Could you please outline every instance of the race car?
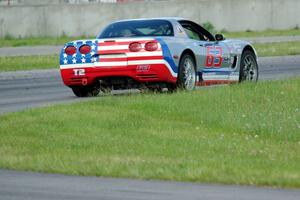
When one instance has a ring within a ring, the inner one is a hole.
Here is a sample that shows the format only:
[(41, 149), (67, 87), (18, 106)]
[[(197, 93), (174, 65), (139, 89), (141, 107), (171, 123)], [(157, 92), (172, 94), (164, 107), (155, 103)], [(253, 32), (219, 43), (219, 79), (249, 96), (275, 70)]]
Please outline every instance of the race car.
[(237, 40), (228, 40), (221, 34), (212, 35), (210, 32), (195, 22), (181, 18), (152, 18), (150, 19), (135, 19), (118, 21), (109, 25), (94, 39), (72, 41), (65, 44), (60, 53), (60, 68), (62, 79), (65, 85), (71, 88), (76, 96), (81, 97), (94, 96), (98, 95), (100, 91), (107, 92), (120, 89), (159, 89), (166, 88), (171, 91), (178, 89), (192, 90), (197, 86), (217, 84), (223, 84), (246, 81), (257, 81), (258, 77), (257, 53), (251, 44), (245, 41)]

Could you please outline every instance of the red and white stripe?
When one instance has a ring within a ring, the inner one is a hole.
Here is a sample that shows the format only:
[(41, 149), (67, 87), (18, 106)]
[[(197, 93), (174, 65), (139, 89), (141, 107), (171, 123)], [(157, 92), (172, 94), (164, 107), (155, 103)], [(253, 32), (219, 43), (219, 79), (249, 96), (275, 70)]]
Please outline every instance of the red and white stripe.
[[(116, 67), (114, 68), (122, 67), (140, 65), (161, 64), (167, 67), (173, 77), (177, 77), (177, 73), (174, 73), (171, 67), (168, 62), (163, 59), (163, 53), (162, 48), (159, 42), (154, 39), (150, 38), (136, 38), (132, 39), (128, 38), (122, 39), (108, 39), (98, 40), (97, 53), (99, 57), (99, 61), (98, 62), (79, 64), (72, 64), (61, 66), (61, 69), (82, 68), (87, 68), (91, 67), (100, 68), (109, 68)], [(143, 48), (137, 52), (131, 52), (129, 49), (129, 45), (134, 42), (139, 42)], [(145, 51), (145, 45), (149, 42), (157, 42), (158, 49), (154, 51)]]
[[(162, 57), (162, 51), (161, 46), (158, 42), (158, 48), (156, 51), (150, 52), (145, 50), (144, 48), (146, 43), (151, 42), (157, 42), (156, 40), (147, 38), (137, 38), (133, 39), (118, 39), (114, 40), (114, 39), (99, 40), (98, 43), (98, 54), (111, 54), (126, 53), (128, 57), (143, 56), (161, 55)], [(138, 52), (131, 52), (129, 49), (129, 45), (134, 42), (137, 42), (141, 44), (142, 48), (142, 50)]]
[[(95, 67), (120, 67), (140, 65), (161, 64), (166, 66), (174, 78), (178, 76), (173, 71), (171, 67), (168, 62), (163, 59), (163, 54), (161, 46), (156, 40), (149, 38), (136, 38), (134, 39), (99, 40), (98, 42), (98, 46), (99, 62), (94, 63)], [(157, 42), (158, 48), (156, 51), (145, 51), (145, 44), (149, 42)], [(129, 45), (134, 42), (139, 42), (143, 48), (137, 52), (131, 52), (129, 49)]]

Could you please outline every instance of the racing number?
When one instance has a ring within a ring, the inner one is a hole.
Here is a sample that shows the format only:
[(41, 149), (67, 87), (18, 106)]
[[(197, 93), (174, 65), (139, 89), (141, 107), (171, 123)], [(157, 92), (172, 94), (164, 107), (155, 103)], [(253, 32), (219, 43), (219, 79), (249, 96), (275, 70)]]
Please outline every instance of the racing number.
[(210, 46), (206, 48), (207, 53), (206, 56), (206, 67), (212, 67), (214, 63), (214, 52), (213, 54), (214, 47), (212, 46)]
[(215, 46), (210, 46), (206, 48), (207, 53), (206, 58), (206, 67), (221, 67), (222, 63), (222, 48), (219, 46), (213, 47)]
[(215, 47), (215, 59), (214, 66), (217, 67), (221, 67), (222, 63), (222, 48), (220, 46), (216, 46), (218, 47)]

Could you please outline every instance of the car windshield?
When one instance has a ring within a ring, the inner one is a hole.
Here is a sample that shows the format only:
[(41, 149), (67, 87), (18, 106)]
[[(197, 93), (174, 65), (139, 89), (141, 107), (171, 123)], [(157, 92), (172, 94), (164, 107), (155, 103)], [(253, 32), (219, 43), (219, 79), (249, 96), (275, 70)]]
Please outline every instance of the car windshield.
[(135, 37), (156, 36), (174, 36), (174, 32), (172, 26), (172, 25), (169, 21), (165, 20), (131, 20), (133, 21), (129, 21), (117, 22), (110, 25), (97, 37), (100, 38), (108, 38), (127, 37)]

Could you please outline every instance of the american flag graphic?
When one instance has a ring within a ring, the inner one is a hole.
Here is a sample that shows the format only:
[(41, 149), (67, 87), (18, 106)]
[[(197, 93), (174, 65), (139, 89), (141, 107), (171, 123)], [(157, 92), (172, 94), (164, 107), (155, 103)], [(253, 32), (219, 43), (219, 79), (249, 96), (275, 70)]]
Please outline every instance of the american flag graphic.
[[(62, 55), (60, 58), (60, 65), (72, 65), (81, 64), (98, 62), (99, 60), (98, 56), (97, 55), (97, 51), (98, 47), (97, 42), (96, 40), (88, 40), (86, 41), (77, 41), (68, 43), (62, 50)], [(84, 45), (87, 45), (91, 47), (91, 52), (87, 54), (82, 54), (79, 52), (79, 48)], [(77, 49), (75, 54), (71, 55), (67, 55), (65, 52), (65, 49), (69, 46), (73, 46)]]
[[(177, 77), (177, 69), (175, 65), (172, 61), (172, 58), (170, 54), (165, 60), (163, 53), (163, 49), (160, 43), (156, 39), (152, 38), (117, 38), (115, 39), (98, 39), (94, 40), (78, 41), (67, 43), (62, 50), (60, 58), (60, 69), (62, 70), (66, 69), (83, 68), (95, 69), (131, 67), (148, 67), (145, 65), (151, 65), (156, 66), (160, 65), (164, 67), (167, 67), (172, 77)], [(141, 45), (141, 49), (136, 52), (130, 50), (128, 46), (133, 43), (138, 43)], [(91, 46), (91, 50), (89, 53), (85, 54), (80, 53), (80, 48), (85, 45)], [(157, 48), (152, 51), (146, 50), (146, 43), (156, 43)], [(65, 52), (68, 47), (76, 47), (76, 53), (72, 54), (73, 52), (69, 55)]]

